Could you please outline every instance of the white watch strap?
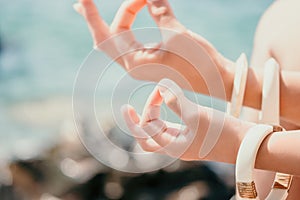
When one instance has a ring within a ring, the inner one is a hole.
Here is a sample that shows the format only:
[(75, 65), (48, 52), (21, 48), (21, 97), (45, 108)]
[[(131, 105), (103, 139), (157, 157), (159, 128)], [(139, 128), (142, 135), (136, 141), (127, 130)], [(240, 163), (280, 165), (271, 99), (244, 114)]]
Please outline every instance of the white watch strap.
[(236, 61), (235, 74), (232, 93), (231, 101), (232, 102), (227, 104), (227, 113), (235, 117), (239, 117), (243, 103), (244, 96), (246, 84), (248, 69), (248, 64), (246, 56), (243, 52)]

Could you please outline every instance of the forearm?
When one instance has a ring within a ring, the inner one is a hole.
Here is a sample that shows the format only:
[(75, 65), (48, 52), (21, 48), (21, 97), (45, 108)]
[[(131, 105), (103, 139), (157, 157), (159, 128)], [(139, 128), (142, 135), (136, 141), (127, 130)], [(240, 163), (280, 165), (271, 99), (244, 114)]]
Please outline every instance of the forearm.
[[(300, 86), (299, 82), (300, 72), (294, 72), (281, 70), (280, 73), (280, 114), (281, 118), (286, 119), (284, 120), (292, 123), (300, 125), (300, 115), (299, 111), (300, 109), (300, 105), (298, 101), (300, 98)], [(247, 79), (246, 89), (244, 101), (244, 105), (257, 109), (260, 109), (262, 96), (263, 70), (257, 69), (249, 68), (249, 71)]]
[[(219, 96), (212, 96), (228, 101), (232, 98), (231, 97), (232, 89), (234, 77), (234, 67), (235, 63), (230, 60), (226, 58), (219, 52), (217, 50), (211, 43), (201, 36), (193, 32), (188, 30), (187, 33), (200, 47), (202, 47), (201, 51), (197, 56), (200, 61), (199, 66), (205, 68), (212, 69), (212, 71), (217, 70), (222, 80), (224, 86), (224, 90), (225, 94), (220, 94), (216, 93), (214, 94)], [(212, 79), (211, 80), (206, 77), (200, 77), (204, 75), (198, 73), (199, 77), (198, 80), (194, 80), (191, 82), (194, 87), (196, 92), (211, 96), (210, 92), (208, 88), (205, 84), (211, 84), (213, 85), (216, 80)], [(203, 85), (199, 83), (204, 82)], [(206, 64), (205, 61), (209, 61)]]
[[(204, 158), (205, 160), (221, 162), (235, 164), (237, 156), (238, 151), (241, 143), (245, 135), (249, 129), (255, 125), (254, 123), (249, 122), (238, 119), (226, 114), (223, 114), (224, 118), (224, 122), (223, 126), (221, 133), (217, 141), (217, 142), (210, 153)], [(206, 120), (211, 123), (212, 119), (213, 118)], [(223, 123), (223, 122), (216, 122), (219, 124)]]
[[(216, 68), (221, 76), (222, 81), (224, 86), (225, 95), (221, 95), (217, 96), (210, 94), (208, 88), (205, 84), (214, 84), (215, 79), (210, 82), (205, 82), (204, 78), (200, 76), (204, 74), (194, 73), (187, 73), (190, 74), (194, 74), (197, 76), (192, 78), (187, 77), (192, 86), (194, 91), (200, 93), (207, 95), (212, 96), (223, 99), (223, 100), (230, 101), (232, 92), (235, 73), (235, 63), (232, 61), (226, 58), (216, 50), (212, 44), (211, 44), (205, 39), (199, 35), (191, 31), (187, 31), (187, 34), (197, 42), (202, 48), (200, 52), (198, 52), (198, 57), (201, 62), (199, 64), (199, 68), (204, 67), (212, 69), (212, 68)], [(244, 105), (250, 107), (254, 108), (259, 109), (261, 104), (262, 76), (262, 72), (249, 68), (248, 71), (247, 81), (244, 100)], [(190, 63), (184, 61), (178, 71), (183, 74), (187, 74), (185, 69), (192, 69), (192, 67), (189, 67)], [(178, 83), (186, 89), (191, 89), (182, 85)], [(205, 63), (206, 60), (209, 60), (209, 62)], [(176, 63), (171, 63), (176, 65), (177, 61)]]
[(292, 174), (296, 175), (300, 175), (300, 155), (299, 151), (300, 139), (300, 131), (289, 131), (285, 132), (276, 132), (267, 137), (262, 144), (257, 155), (256, 163), (255, 167), (260, 169), (264, 169), (268, 170), (275, 171)]
[[(300, 105), (298, 101), (300, 98), (300, 86), (299, 82), (300, 72), (289, 71), (281, 70), (280, 73), (280, 114), (283, 119), (294, 124), (300, 125)], [(256, 109), (260, 109), (262, 97), (263, 70), (259, 68), (249, 68), (248, 71), (247, 80), (243, 104), (246, 106), (251, 107)], [(230, 91), (230, 96), (229, 94), (225, 95), (231, 97), (231, 92), (232, 92), (235, 69), (234, 64), (230, 64), (230, 61), (228, 61), (230, 67), (227, 67), (223, 77), (225, 87), (227, 88), (226, 91)]]
[(281, 73), (280, 96), (280, 111), (281, 117), (285, 119), (287, 121), (293, 123), (297, 125), (300, 125), (300, 106), (299, 102), (300, 96), (300, 83), (299, 85), (300, 77), (300, 72), (286, 71), (282, 71)]
[[(286, 173), (297, 175), (300, 175), (300, 155), (299, 151), (300, 141), (300, 130), (296, 131), (276, 132), (271, 134), (264, 140), (259, 149), (257, 156), (255, 168)], [(230, 163), (234, 164), (236, 161), (238, 150), (243, 139), (248, 130), (255, 125), (255, 124), (236, 119), (230, 116), (226, 116), (223, 130), (218, 141), (212, 150), (205, 159), (206, 160), (216, 161), (221, 162)]]

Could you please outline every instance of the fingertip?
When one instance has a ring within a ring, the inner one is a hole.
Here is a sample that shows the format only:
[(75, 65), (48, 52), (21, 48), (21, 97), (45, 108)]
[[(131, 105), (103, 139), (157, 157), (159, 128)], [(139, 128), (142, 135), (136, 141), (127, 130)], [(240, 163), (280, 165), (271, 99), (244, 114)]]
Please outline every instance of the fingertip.
[(121, 111), (125, 120), (130, 120), (131, 122), (131, 124), (138, 124), (140, 121), (139, 117), (136, 112), (134, 108), (131, 105), (127, 104), (126, 104), (121, 107)]
[(167, 0), (147, 0), (148, 9), (155, 22), (157, 23), (159, 27), (173, 27), (172, 23), (173, 23), (172, 21), (176, 20), (171, 7)]
[(184, 122), (187, 123), (188, 117), (193, 111), (197, 110), (197, 106), (187, 98), (185, 96), (182, 89), (173, 81), (169, 79), (162, 79), (159, 83), (159, 91), (162, 98), (166, 105), (176, 114), (183, 119)]
[(170, 90), (176, 94), (179, 93), (183, 92), (182, 91), (181, 89), (173, 80), (165, 78), (161, 80), (161, 81), (157, 84), (162, 87), (158, 87), (160, 88), (160, 92), (162, 92), (162, 93), (166, 91), (166, 90)]
[(114, 33), (119, 33), (130, 29), (138, 13), (146, 4), (145, 0), (127, 0), (129, 1), (124, 1), (117, 12), (113, 21), (111, 25), (111, 31)]
[(165, 92), (168, 88), (166, 83), (168, 83), (169, 79), (163, 78), (165, 79), (160, 80), (158, 84), (159, 91), (161, 95)]
[(177, 100), (182, 96), (183, 92), (179, 86), (173, 81), (169, 79), (163, 79), (158, 83), (159, 87), (158, 85), (159, 92), (163, 99), (164, 99), (165, 103), (172, 101), (176, 101)]
[(132, 10), (133, 9), (134, 11), (138, 11), (142, 8), (147, 4), (146, 0), (133, 0), (129, 1), (129, 4)]
[(150, 5), (151, 13), (156, 17), (162, 16), (162, 15), (166, 14), (168, 10), (167, 7), (158, 7)]

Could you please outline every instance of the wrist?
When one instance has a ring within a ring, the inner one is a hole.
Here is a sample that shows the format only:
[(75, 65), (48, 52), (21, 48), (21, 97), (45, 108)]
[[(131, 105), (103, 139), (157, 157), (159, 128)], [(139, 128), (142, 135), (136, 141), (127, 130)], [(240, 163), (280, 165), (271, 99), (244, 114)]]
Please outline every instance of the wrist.
[[(232, 163), (234, 164), (236, 160), (238, 151), (241, 144), (245, 135), (250, 128), (256, 125), (254, 124), (256, 123), (252, 123), (240, 120), (229, 115), (224, 114), (223, 116), (224, 121), (221, 133), (216, 144), (212, 150), (207, 156), (205, 159), (206, 160), (216, 161), (221, 162)], [(209, 119), (210, 124), (212, 120), (213, 119)]]
[[(249, 67), (248, 70), (245, 89), (244, 100), (243, 105), (257, 109), (260, 109), (262, 94), (262, 92), (263, 70), (257, 68), (253, 68)], [(223, 78), (226, 94), (226, 100), (229, 101), (231, 100), (232, 93), (236, 67), (234, 62), (231, 61), (227, 59), (223, 58), (223, 61), (222, 66), (223, 66), (220, 71)]]
[(252, 68), (250, 67), (248, 71), (248, 73), (246, 85), (244, 101), (244, 105), (250, 107), (257, 109), (261, 109), (262, 94), (263, 70), (262, 70), (258, 68)]
[(235, 63), (232, 61), (221, 56), (220, 56), (222, 60), (220, 70), (221, 76), (222, 76), (225, 89), (226, 95), (226, 101), (230, 101), (231, 99), (233, 87), (235, 72)]
[[(255, 123), (247, 122), (228, 115), (226, 115), (226, 117), (223, 132), (225, 138), (226, 136), (226, 140), (224, 138), (223, 149), (227, 149), (228, 162), (231, 163), (235, 163), (240, 146), (248, 130), (256, 125)], [(230, 147), (232, 148), (227, 148)]]

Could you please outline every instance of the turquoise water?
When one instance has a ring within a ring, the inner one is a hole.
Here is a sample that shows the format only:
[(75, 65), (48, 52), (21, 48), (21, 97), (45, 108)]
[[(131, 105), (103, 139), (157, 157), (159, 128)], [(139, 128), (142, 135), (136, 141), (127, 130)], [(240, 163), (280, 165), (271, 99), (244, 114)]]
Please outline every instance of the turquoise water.
[[(26, 147), (34, 145), (38, 148), (55, 142), (55, 137), (60, 131), (61, 127), (70, 116), (71, 99), (73, 83), (78, 69), (81, 63), (91, 50), (92, 43), (86, 26), (82, 18), (72, 9), (72, 4), (76, 1), (64, 0), (39, 1), (29, 0), (16, 0), (8, 1), (0, 0), (0, 35), (4, 50), (0, 56), (0, 156), (15, 154), (15, 146), (22, 145)], [(185, 26), (207, 38), (227, 57), (235, 60), (241, 52), (245, 52), (250, 58), (254, 31), (259, 18), (272, 1), (250, 0), (237, 1), (229, 0), (225, 1), (219, 0), (172, 0), (171, 3), (178, 18)], [(113, 1), (96, 1), (102, 15), (108, 22), (112, 21), (114, 14), (122, 1), (117, 0)], [(145, 8), (139, 15), (134, 25), (135, 28), (155, 26)]]

